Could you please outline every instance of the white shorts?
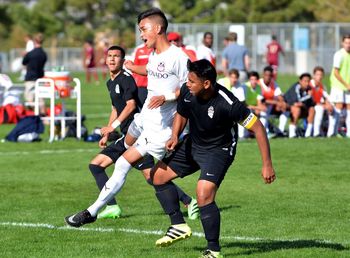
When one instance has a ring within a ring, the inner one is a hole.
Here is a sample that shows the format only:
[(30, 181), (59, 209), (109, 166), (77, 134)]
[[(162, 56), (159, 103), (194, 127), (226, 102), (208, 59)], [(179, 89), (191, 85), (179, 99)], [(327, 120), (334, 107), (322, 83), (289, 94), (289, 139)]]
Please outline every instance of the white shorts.
[(350, 91), (344, 91), (334, 87), (331, 88), (330, 97), (330, 101), (333, 103), (343, 103), (350, 104)]
[(135, 118), (128, 128), (128, 134), (138, 139), (134, 145), (137, 150), (142, 156), (146, 156), (147, 153), (152, 156), (158, 160), (161, 160), (164, 156), (166, 152), (165, 143), (170, 139), (171, 135), (171, 128), (158, 128), (154, 130), (144, 130), (141, 115), (135, 117)]

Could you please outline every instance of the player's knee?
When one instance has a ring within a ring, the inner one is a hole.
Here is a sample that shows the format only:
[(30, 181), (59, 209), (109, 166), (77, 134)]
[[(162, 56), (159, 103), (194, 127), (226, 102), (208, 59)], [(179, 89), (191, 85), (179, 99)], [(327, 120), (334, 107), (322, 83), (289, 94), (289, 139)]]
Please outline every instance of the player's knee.
[(197, 193), (197, 203), (199, 207), (202, 207), (213, 202), (214, 201), (214, 197), (209, 195), (198, 195)]

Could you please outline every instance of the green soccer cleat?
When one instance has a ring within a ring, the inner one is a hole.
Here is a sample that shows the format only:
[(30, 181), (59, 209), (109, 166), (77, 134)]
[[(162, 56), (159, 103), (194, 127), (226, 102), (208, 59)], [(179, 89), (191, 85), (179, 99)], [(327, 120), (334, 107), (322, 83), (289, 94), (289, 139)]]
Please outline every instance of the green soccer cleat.
[(98, 219), (107, 218), (111, 218), (113, 219), (121, 217), (122, 211), (119, 205), (117, 204), (115, 205), (107, 205), (105, 209), (103, 211), (99, 213), (97, 217)]
[(223, 258), (223, 255), (220, 254), (220, 252), (216, 252), (208, 249), (206, 250), (205, 250), (199, 258)]
[(161, 238), (156, 241), (156, 246), (159, 247), (164, 247), (169, 246), (178, 241), (184, 239), (189, 238), (192, 234), (190, 227), (185, 223), (183, 224), (179, 224), (170, 226), (167, 231), (165, 235)]
[(189, 205), (188, 206), (188, 218), (191, 220), (196, 220), (199, 216), (199, 209), (197, 204), (197, 200), (194, 198), (193, 197)]

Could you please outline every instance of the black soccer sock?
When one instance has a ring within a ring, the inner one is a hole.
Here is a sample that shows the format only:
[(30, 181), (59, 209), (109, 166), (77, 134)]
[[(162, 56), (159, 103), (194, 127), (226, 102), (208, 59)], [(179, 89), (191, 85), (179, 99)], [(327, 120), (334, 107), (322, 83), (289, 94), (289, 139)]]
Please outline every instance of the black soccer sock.
[(175, 184), (174, 184), (176, 188), (178, 195), (179, 199), (182, 203), (186, 205), (190, 204), (190, 203), (192, 200), (192, 198), (185, 193), (180, 187)]
[(208, 244), (207, 248), (213, 251), (220, 251), (219, 239), (220, 229), (220, 212), (215, 202), (213, 202), (209, 204), (202, 207), (199, 207), (200, 212), (200, 216), (206, 239)]
[(171, 222), (172, 225), (185, 223), (183, 216), (180, 210), (179, 200), (178, 195), (176, 188), (176, 187), (172, 182), (168, 182), (168, 183), (161, 185), (154, 185), (155, 191), (156, 189), (156, 195), (165, 213), (169, 215)]
[[(95, 179), (97, 185), (100, 191), (102, 190), (105, 184), (109, 179), (105, 171), (105, 168), (101, 166), (92, 164), (89, 164), (89, 168), (91, 172)], [(116, 205), (117, 203), (114, 197), (106, 204), (109, 205)]]

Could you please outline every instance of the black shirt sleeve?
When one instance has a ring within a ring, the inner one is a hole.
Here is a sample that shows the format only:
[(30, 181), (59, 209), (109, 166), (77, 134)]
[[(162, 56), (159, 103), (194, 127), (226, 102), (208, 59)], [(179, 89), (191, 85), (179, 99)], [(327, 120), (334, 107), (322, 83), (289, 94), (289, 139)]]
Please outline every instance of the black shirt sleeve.
[(251, 112), (250, 109), (247, 108), (245, 104), (241, 102), (235, 97), (233, 98), (233, 102), (229, 111), (229, 116), (234, 122), (238, 123), (243, 121), (249, 116)]
[(135, 99), (136, 101), (137, 93), (137, 86), (135, 82), (135, 81), (132, 76), (125, 76), (123, 84), (121, 85), (123, 88), (124, 92), (123, 97), (125, 101), (132, 100), (130, 99)]
[(29, 57), (29, 52), (27, 53), (26, 54), (23, 58), (22, 63), (22, 65), (27, 65), (29, 61), (28, 55)]
[(297, 102), (298, 102), (298, 97), (296, 92), (295, 91), (296, 85), (294, 85), (290, 88), (289, 88), (287, 92), (285, 93), (284, 98), (285, 100), (290, 106)]
[(184, 102), (184, 98), (189, 96), (190, 93), (188, 89), (185, 84), (181, 87), (179, 98), (178, 96), (177, 103), (177, 113), (186, 118), (190, 117), (189, 116), (188, 108), (186, 108), (186, 103)]

